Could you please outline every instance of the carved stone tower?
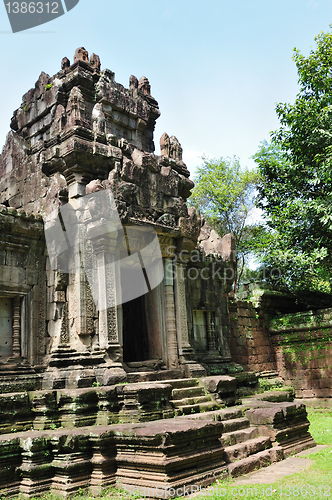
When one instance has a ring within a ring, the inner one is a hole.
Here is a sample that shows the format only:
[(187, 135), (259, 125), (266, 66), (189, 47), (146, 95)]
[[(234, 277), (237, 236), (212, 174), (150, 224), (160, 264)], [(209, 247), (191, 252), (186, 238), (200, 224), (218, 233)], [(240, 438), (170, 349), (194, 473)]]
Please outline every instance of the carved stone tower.
[[(202, 227), (201, 217), (185, 203), (194, 184), (183, 161), (181, 145), (175, 137), (164, 134), (161, 139), (161, 156), (155, 156), (153, 136), (156, 120), (160, 114), (157, 101), (152, 97), (149, 79), (130, 76), (129, 90), (114, 81), (114, 73), (108, 69), (101, 70), (100, 58), (81, 47), (75, 53), (73, 65), (66, 57), (62, 61), (61, 70), (52, 77), (42, 72), (35, 86), (23, 96), (23, 102), (12, 118), (11, 127), (0, 161), (0, 200), (6, 213), (28, 213), (43, 217), (46, 231), (55, 226), (58, 215), (67, 205), (77, 218), (76, 233), (86, 235), (87, 245), (73, 247), (67, 255), (71, 270), (52, 262), (49, 245), (47, 263), (39, 259), (39, 274), (25, 287), (12, 289), (13, 343), (12, 354), (29, 361), (29, 365), (42, 364), (45, 370), (43, 386), (50, 389), (54, 387), (78, 387), (98, 383), (108, 385), (126, 379), (127, 372), (164, 369), (172, 377), (205, 374), (204, 359), (212, 364), (229, 360), (225, 326), (223, 331), (221, 316), (222, 293), (228, 285), (218, 278), (211, 283), (207, 306), (202, 304), (202, 279), (197, 276), (195, 285), (189, 282), (188, 268), (202, 269), (203, 263), (195, 264), (190, 260)], [(123, 288), (135, 271), (115, 272), (116, 262), (128, 257), (128, 227), (135, 229), (137, 237), (131, 236), (129, 256), (137, 253), (143, 238), (143, 228), (148, 228), (157, 235), (163, 261), (164, 277), (160, 283), (134, 299), (101, 307), (102, 302), (108, 303), (112, 295), (123, 295)], [(121, 239), (115, 232), (104, 232), (108, 215), (90, 204), (88, 210), (83, 209), (85, 197), (110, 189), (125, 236)], [(91, 289), (91, 278), (86, 266), (87, 260), (92, 274), (95, 268), (95, 295)], [(232, 267), (234, 262), (226, 263), (219, 258), (216, 262), (219, 268)], [(30, 348), (20, 347), (20, 333)], [(39, 299), (31, 302), (31, 292)], [(22, 310), (26, 316), (25, 322), (20, 315)], [(5, 295), (0, 286), (0, 298)], [(33, 340), (37, 334), (39, 339), (37, 343)]]

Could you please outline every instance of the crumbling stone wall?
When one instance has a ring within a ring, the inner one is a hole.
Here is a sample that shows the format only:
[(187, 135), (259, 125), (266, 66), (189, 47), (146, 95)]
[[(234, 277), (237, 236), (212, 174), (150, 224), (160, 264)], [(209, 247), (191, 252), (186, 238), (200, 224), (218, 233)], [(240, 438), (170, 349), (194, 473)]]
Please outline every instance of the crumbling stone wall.
[(231, 335), (229, 343), (232, 359), (243, 366), (246, 371), (254, 371), (263, 374), (270, 372), (278, 375), (287, 384), (293, 386), (297, 397), (331, 397), (332, 379), (331, 359), (332, 353), (332, 309), (323, 309), (316, 312), (293, 312), (302, 306), (297, 301), (295, 296), (267, 289), (253, 283), (242, 287), (236, 296), (230, 297), (228, 306), (230, 315)]
[(286, 383), (293, 386), (297, 397), (321, 397), (326, 398), (332, 396), (332, 369), (331, 365), (332, 353), (332, 309), (323, 309), (315, 312), (310, 311), (306, 312), (279, 316), (272, 320), (270, 326), (270, 333), (272, 342), (276, 355), (276, 362), (278, 373)]
[(243, 366), (246, 371), (264, 372), (271, 371), (276, 371), (276, 362), (275, 353), (269, 333), (269, 324), (270, 318), (274, 313), (274, 309), (280, 301), (281, 297), (277, 293), (261, 289), (255, 284), (252, 284), (240, 287), (239, 292), (235, 295), (230, 295), (228, 304), (231, 330), (230, 347), (232, 357), (235, 361)]

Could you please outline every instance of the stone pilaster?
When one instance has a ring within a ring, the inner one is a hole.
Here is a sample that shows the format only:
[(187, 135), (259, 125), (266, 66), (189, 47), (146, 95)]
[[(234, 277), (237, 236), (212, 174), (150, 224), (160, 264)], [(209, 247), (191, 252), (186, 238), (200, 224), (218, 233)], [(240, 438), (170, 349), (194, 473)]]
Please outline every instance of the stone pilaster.
[(180, 360), (191, 360), (194, 353), (189, 341), (188, 322), (187, 314), (186, 295), (185, 278), (186, 264), (179, 262), (177, 262), (175, 266), (175, 278), (174, 282), (175, 286), (176, 321), (177, 326), (179, 349)]
[(185, 281), (186, 263), (178, 261), (175, 266), (175, 278), (174, 282), (175, 286), (176, 323), (177, 327), (177, 335), (179, 347), (179, 358), (185, 369), (185, 376), (192, 377), (200, 377), (206, 375), (206, 371), (201, 364), (195, 360), (195, 352), (190, 343), (189, 338), (188, 323), (186, 297), (186, 285)]
[(104, 237), (95, 245), (97, 264), (98, 294), (99, 324), (99, 343), (101, 348), (106, 348), (110, 345), (118, 345), (118, 331), (116, 307), (116, 274), (114, 258), (116, 240), (110, 238)]
[(165, 301), (166, 323), (167, 346), (168, 356), (168, 363), (170, 368), (177, 368), (179, 359), (178, 358), (178, 351), (177, 334), (175, 312), (174, 298), (173, 279), (173, 263), (171, 258), (164, 258), (164, 269), (165, 291)]
[(12, 348), (13, 358), (20, 358), (21, 354), (21, 341), (20, 320), (20, 314), (21, 304), (20, 306), (21, 301), (20, 297), (14, 297), (13, 300), (13, 344)]
[(29, 436), (20, 438), (20, 445), (22, 452), (22, 463), (19, 469), (21, 477), (20, 492), (23, 497), (30, 498), (36, 494), (40, 496), (41, 495), (49, 490), (52, 483), (52, 469), (49, 450), (47, 441), (44, 436), (41, 436), (34, 432)]
[(117, 239), (113, 232), (104, 231), (105, 219), (88, 224), (87, 235), (92, 243), (96, 258), (97, 268), (96, 279), (93, 292), (95, 300), (97, 299), (97, 308), (99, 312), (98, 330), (99, 344), (100, 349), (107, 351), (113, 361), (121, 362), (122, 357), (122, 350), (119, 343), (117, 309), (118, 297), (117, 295), (120, 291), (117, 286), (116, 251)]
[(77, 336), (83, 337), (87, 335), (87, 314), (86, 316), (87, 308), (87, 286), (82, 260), (82, 255), (80, 249), (81, 244), (74, 248), (73, 263), (75, 272), (70, 277), (69, 285), (67, 288), (68, 299), (69, 305), (68, 309), (69, 327), (69, 340), (72, 341)]
[(212, 323), (212, 315), (211, 311), (206, 311), (207, 329), (207, 335), (208, 351), (214, 351), (217, 349), (216, 346), (214, 323)]
[(116, 483), (116, 449), (113, 436), (112, 436), (111, 432), (105, 432), (105, 428), (98, 430), (92, 431), (89, 440), (92, 448), (93, 454), (91, 461), (92, 466), (92, 470), (89, 484), (91, 493), (95, 496), (99, 496), (103, 489)]

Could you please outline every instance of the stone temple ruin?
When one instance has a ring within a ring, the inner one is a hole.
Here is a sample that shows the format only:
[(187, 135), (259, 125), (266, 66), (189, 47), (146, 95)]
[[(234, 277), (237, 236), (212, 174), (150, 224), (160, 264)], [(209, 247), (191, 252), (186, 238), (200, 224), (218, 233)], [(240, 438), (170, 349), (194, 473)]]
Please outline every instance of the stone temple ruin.
[[(33, 496), (51, 490), (67, 496), (86, 486), (96, 493), (102, 488), (117, 483), (130, 491), (138, 489), (151, 498), (171, 498), (173, 489), (208, 485), (221, 476), (235, 476), (282, 459), (291, 453), (313, 446), (304, 404), (293, 401), (289, 390), (256, 394), (257, 378), (247, 358), (238, 360), (241, 335), (232, 322), (236, 317), (236, 305), (229, 306), (235, 261), (233, 236), (219, 237), (186, 202), (193, 188), (178, 139), (164, 133), (160, 141), (161, 156), (154, 155), (153, 129), (160, 112), (147, 78), (130, 77), (129, 90), (115, 82), (112, 70), (101, 70), (100, 57), (81, 48), (76, 51), (73, 64), (65, 57), (58, 73), (52, 77), (42, 72), (34, 88), (25, 93), (21, 107), (15, 111), (0, 162), (0, 489), (7, 494)], [(266, 359), (265, 375), (278, 377), (274, 361)], [(245, 372), (239, 363), (247, 364)]]

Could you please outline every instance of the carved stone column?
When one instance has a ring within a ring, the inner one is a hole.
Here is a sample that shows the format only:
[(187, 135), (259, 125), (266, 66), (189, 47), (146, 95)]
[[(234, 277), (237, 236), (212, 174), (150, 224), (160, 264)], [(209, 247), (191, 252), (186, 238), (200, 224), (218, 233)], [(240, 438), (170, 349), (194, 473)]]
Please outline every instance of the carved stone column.
[(73, 257), (74, 273), (70, 274), (69, 280), (69, 284), (67, 288), (68, 300), (69, 337), (69, 341), (71, 342), (75, 339), (76, 335), (80, 336), (82, 340), (88, 334), (87, 329), (87, 286), (82, 259), (81, 245), (80, 244), (73, 248), (74, 253)]
[(168, 360), (169, 368), (178, 368), (178, 353), (177, 334), (175, 312), (174, 300), (173, 277), (173, 263), (171, 258), (165, 258), (164, 261), (165, 302), (166, 322), (167, 345), (168, 355)]
[[(97, 266), (98, 292), (99, 326), (99, 340), (100, 348), (107, 348), (110, 344), (114, 344), (118, 345), (118, 332), (116, 308), (116, 281), (114, 259), (116, 240), (110, 238), (104, 237), (95, 244), (94, 247), (96, 252)], [(108, 302), (114, 305), (108, 306)]]
[(217, 349), (216, 344), (215, 333), (214, 324), (212, 324), (212, 315), (211, 311), (206, 311), (207, 321), (207, 335), (208, 351), (216, 351)]
[(189, 341), (188, 322), (187, 314), (186, 293), (185, 278), (186, 264), (178, 261), (175, 266), (175, 292), (176, 314), (176, 320), (178, 333), (179, 351), (180, 359), (184, 361), (187, 360), (191, 360), (194, 353), (194, 351)]
[(87, 235), (92, 243), (96, 258), (97, 270), (95, 278), (94, 295), (94, 299), (97, 300), (97, 308), (99, 312), (98, 331), (100, 349), (106, 350), (113, 361), (121, 361), (122, 357), (122, 350), (119, 343), (118, 330), (117, 305), (119, 301), (117, 295), (118, 292), (117, 285), (118, 280), (116, 274), (116, 253), (117, 239), (115, 234), (104, 230), (106, 220), (102, 220), (88, 224)]
[(190, 377), (201, 377), (206, 375), (206, 372), (202, 365), (195, 360), (195, 352), (190, 343), (189, 338), (188, 323), (186, 297), (186, 287), (185, 278), (186, 264), (178, 261), (175, 267), (175, 294), (177, 334), (178, 337), (180, 361), (184, 364), (185, 372), (185, 376)]
[(189, 261), (191, 252), (195, 247), (195, 242), (190, 238), (182, 237), (176, 240), (177, 260), (175, 268), (175, 287), (176, 309), (176, 318), (177, 324), (180, 360), (184, 365), (185, 377), (202, 377), (206, 375), (206, 371), (205, 369), (196, 358), (196, 354), (189, 341), (188, 320), (187, 314), (186, 293), (186, 276), (187, 262)]
[(20, 358), (21, 356), (21, 344), (20, 313), (21, 307), (20, 303), (21, 301), (20, 297), (14, 297), (13, 300), (13, 344), (12, 346), (13, 358)]

